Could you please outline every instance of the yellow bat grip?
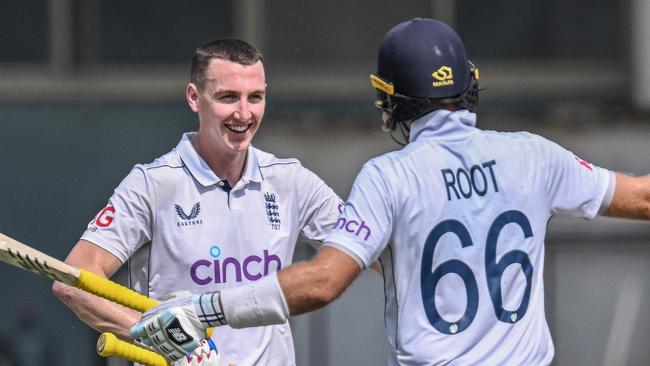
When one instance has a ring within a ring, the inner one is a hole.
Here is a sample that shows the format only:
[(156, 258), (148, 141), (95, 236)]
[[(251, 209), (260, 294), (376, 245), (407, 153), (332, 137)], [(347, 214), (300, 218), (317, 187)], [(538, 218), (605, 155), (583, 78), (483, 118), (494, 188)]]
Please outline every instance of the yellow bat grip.
[(80, 268), (79, 278), (75, 286), (78, 288), (122, 305), (138, 311), (143, 312), (160, 304), (158, 301), (154, 300), (98, 275)]
[(104, 357), (117, 356), (133, 362), (137, 362), (146, 366), (169, 366), (164, 357), (156, 353), (121, 340), (111, 333), (103, 333), (99, 338), (97, 344), (97, 353)]
[[(137, 311), (144, 312), (160, 304), (160, 302), (147, 297), (143, 295), (87, 270), (80, 269), (80, 276), (75, 286), (85, 291), (89, 292)], [(206, 330), (206, 337), (210, 338), (215, 328), (210, 328)]]

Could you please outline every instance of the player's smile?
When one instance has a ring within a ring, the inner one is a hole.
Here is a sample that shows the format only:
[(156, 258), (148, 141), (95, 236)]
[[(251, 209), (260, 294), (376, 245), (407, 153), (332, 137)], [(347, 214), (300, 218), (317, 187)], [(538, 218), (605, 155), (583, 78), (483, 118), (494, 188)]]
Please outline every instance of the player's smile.
[(238, 124), (226, 122), (224, 125), (230, 131), (234, 133), (241, 134), (242, 134), (248, 131), (252, 125), (252, 123), (244, 124)]

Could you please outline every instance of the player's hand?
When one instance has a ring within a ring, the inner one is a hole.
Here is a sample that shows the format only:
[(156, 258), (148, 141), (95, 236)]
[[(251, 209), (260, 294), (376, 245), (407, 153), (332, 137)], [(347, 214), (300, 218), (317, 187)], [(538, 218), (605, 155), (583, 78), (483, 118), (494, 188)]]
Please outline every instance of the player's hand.
[(205, 329), (199, 320), (193, 305), (192, 296), (185, 296), (164, 302), (144, 313), (140, 321), (132, 326), (130, 333), (133, 338), (152, 348), (171, 362), (181, 360), (185, 355), (190, 354), (201, 345), (200, 341), (205, 337)]
[(202, 340), (199, 347), (196, 348), (192, 353), (173, 363), (172, 366), (221, 366), (221, 357), (216, 348), (211, 340)]

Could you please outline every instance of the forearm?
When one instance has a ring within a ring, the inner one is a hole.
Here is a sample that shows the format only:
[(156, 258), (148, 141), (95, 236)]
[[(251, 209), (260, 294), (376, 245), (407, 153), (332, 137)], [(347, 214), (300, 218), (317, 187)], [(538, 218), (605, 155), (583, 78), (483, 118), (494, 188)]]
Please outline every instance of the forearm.
[(650, 220), (650, 175), (639, 177), (628, 176), (620, 173), (616, 173), (616, 184), (614, 196), (609, 208), (604, 213), (605, 216), (626, 218), (633, 219), (637, 219)]
[[(124, 339), (130, 339), (129, 332), (131, 325), (139, 320), (140, 313), (78, 289), (55, 281), (52, 288), (54, 295), (70, 308), (84, 323), (101, 332), (111, 332)], [(101, 276), (108, 278), (114, 274), (122, 263), (113, 255), (104, 249), (88, 241), (80, 240), (69, 254), (65, 262), (78, 268), (82, 268)]]
[(355, 259), (334, 248), (324, 247), (311, 261), (297, 263), (284, 269), (276, 274), (272, 274), (257, 281), (238, 287), (226, 289), (220, 292), (201, 295), (197, 298), (195, 310), (205, 315), (205, 327), (227, 324), (235, 328), (239, 328), (284, 323), (289, 315), (297, 315), (323, 307), (340, 296), (344, 290), (357, 276), (362, 271)]
[(58, 282), (54, 282), (53, 291), (56, 297), (60, 300), (74, 312), (81, 321), (100, 332), (110, 332), (125, 340), (130, 340), (129, 330), (132, 325), (140, 319), (141, 313), (127, 308), (97, 296), (85, 292), (76, 288)]
[(284, 295), (291, 315), (297, 315), (318, 309), (328, 304), (337, 298), (342, 293), (343, 289), (329, 283), (332, 277), (330, 273), (323, 266), (309, 262), (300, 262), (278, 273), (278, 279), (281, 288)]
[(278, 279), (284, 295), (291, 315), (297, 315), (318, 309), (330, 303), (339, 297), (345, 289), (360, 273), (361, 269), (353, 259), (345, 254), (333, 248), (324, 247), (312, 260), (295, 264), (278, 273)]

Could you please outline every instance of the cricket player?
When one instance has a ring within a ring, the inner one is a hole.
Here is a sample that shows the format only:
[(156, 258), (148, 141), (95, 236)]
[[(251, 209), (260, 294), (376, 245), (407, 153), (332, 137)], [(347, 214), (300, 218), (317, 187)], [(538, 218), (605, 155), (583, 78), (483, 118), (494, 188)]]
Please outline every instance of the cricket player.
[(402, 149), (370, 160), (361, 170), (336, 225), (314, 259), (291, 266), (258, 281), (236, 288), (178, 299), (151, 310), (132, 330), (133, 335), (153, 342), (155, 347), (184, 347), (164, 334), (179, 325), (188, 337), (200, 337), (205, 327), (226, 324), (236, 328), (285, 322), (288, 316), (314, 310), (331, 302), (372, 262), (378, 258), (383, 267), (386, 293), (386, 325), (392, 356), (388, 365), (549, 365), (555, 352), (545, 317), (543, 277), (545, 232), (550, 217), (561, 214), (589, 219), (599, 215), (650, 220), (650, 176), (631, 177), (590, 164), (549, 140), (527, 132), (505, 133), (476, 128), (479, 71), (467, 58), (464, 46), (456, 32), (440, 21), (418, 18), (398, 24), (385, 35), (379, 50), (377, 74), (371, 75), (371, 82), (378, 92), (377, 106), (381, 109), (385, 129), (402, 132), (407, 143)]
[[(184, 134), (173, 150), (148, 164), (136, 165), (115, 190), (108, 203), (91, 222), (66, 259), (68, 263), (110, 278), (123, 264), (128, 267), (130, 287), (154, 299), (163, 300), (182, 290), (200, 293), (223, 290), (260, 279), (289, 265), (299, 237), (315, 243), (321, 242), (338, 217), (341, 200), (322, 180), (294, 159), (281, 159), (250, 145), (261, 123), (265, 110), (266, 82), (262, 54), (248, 43), (234, 39), (219, 39), (198, 48), (192, 57), (191, 78), (186, 88), (187, 103), (192, 111), (198, 114), (199, 131)], [(221, 326), (212, 338), (226, 361), (239, 365), (284, 366), (295, 364), (291, 329), (286, 321), (244, 330)], [(74, 311), (82, 321), (101, 332), (110, 331), (127, 340), (131, 326), (140, 319), (141, 314), (60, 283), (54, 283), (53, 293)], [(187, 353), (170, 350), (163, 355), (170, 360), (180, 360)], [(198, 339), (191, 343), (192, 348), (199, 346)]]

